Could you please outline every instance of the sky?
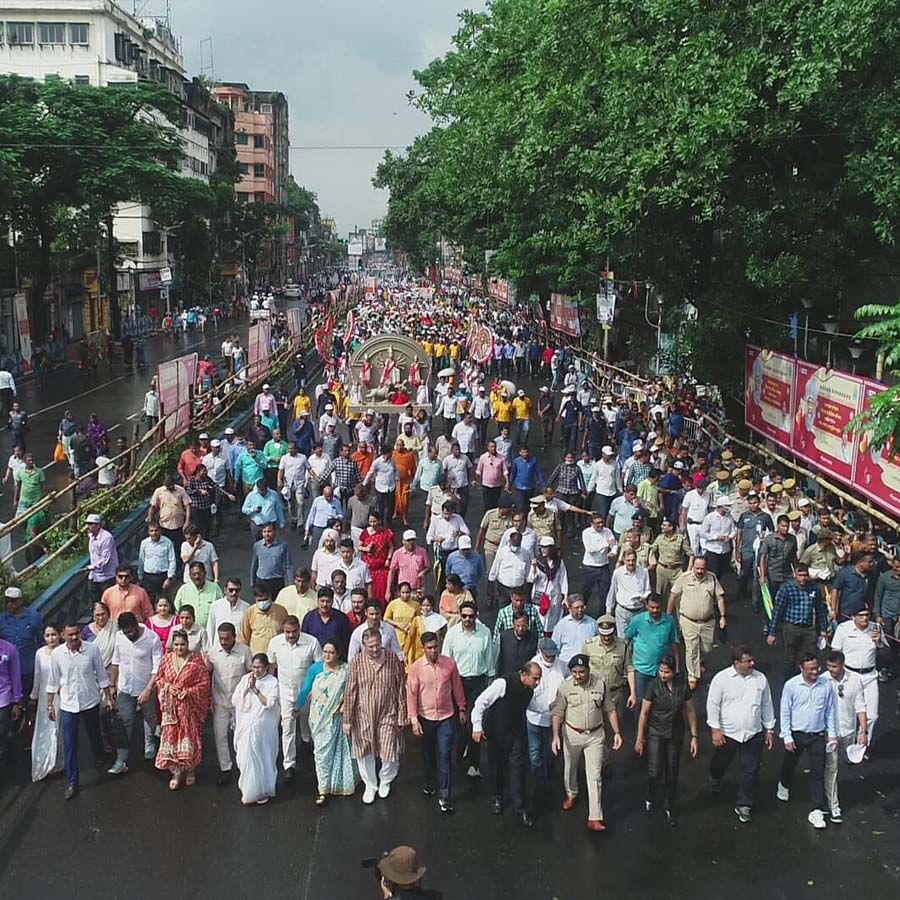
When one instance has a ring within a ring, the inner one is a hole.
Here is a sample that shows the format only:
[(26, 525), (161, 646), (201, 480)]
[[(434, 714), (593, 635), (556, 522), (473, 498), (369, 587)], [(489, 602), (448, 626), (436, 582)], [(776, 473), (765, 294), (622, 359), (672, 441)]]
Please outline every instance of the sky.
[[(415, 85), (412, 72), (449, 50), (460, 10), (484, 8), (483, 0), (239, 0), (171, 0), (171, 29), (181, 40), (190, 77), (209, 67), (208, 43), (201, 48), (202, 41), (211, 37), (214, 74), (218, 80), (245, 82), (254, 90), (281, 90), (289, 100), (292, 174), (298, 182), (317, 193), (322, 216), (335, 218), (342, 237), (356, 226), (363, 227), (386, 212), (387, 193), (375, 190), (370, 183), (384, 150), (305, 150), (306, 146), (406, 146), (416, 135), (429, 129), (429, 119), (409, 106), (406, 95)], [(144, 6), (144, 15), (160, 15), (164, 10), (163, 0), (150, 0)]]

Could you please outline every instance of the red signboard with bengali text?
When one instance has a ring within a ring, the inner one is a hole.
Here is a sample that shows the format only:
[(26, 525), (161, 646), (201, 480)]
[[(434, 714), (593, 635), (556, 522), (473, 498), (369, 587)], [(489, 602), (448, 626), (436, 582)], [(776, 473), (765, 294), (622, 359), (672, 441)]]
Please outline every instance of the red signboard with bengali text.
[(790, 447), (793, 385), (795, 360), (784, 354), (747, 345), (745, 360), (745, 420), (747, 425), (784, 447)]
[(271, 327), (269, 322), (260, 322), (251, 326), (249, 330), (247, 363), (248, 367), (248, 375), (251, 382), (263, 377), (269, 373), (271, 350), (270, 344), (271, 336)]
[(854, 436), (845, 430), (860, 410), (863, 392), (863, 380), (856, 376), (797, 359), (795, 366), (795, 378), (792, 432), (792, 449), (796, 455), (821, 470), (848, 484), (852, 484), (855, 447)]

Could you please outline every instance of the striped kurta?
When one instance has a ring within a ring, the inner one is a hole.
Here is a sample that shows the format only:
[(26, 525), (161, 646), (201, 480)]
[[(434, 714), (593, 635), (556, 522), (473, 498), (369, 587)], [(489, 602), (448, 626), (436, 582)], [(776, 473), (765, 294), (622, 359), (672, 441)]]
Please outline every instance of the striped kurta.
[(343, 712), (344, 721), (351, 724), (352, 756), (357, 759), (371, 754), (386, 762), (398, 761), (402, 752), (402, 729), (408, 722), (404, 665), (396, 655), (383, 652), (379, 660), (371, 660), (365, 648), (351, 664), (344, 697)]

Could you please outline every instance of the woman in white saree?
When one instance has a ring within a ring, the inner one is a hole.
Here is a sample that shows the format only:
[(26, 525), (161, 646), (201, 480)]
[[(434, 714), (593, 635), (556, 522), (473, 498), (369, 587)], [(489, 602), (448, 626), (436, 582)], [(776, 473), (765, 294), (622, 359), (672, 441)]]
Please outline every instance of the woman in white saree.
[(35, 657), (34, 681), (30, 697), (35, 704), (34, 720), (35, 724), (32, 742), (32, 781), (37, 782), (52, 774), (62, 771), (64, 766), (63, 748), (61, 723), (50, 719), (47, 713), (47, 686), (50, 680), (52, 651), (60, 645), (60, 633), (54, 625), (47, 625), (44, 629), (44, 637), (45, 645), (38, 650)]
[(266, 804), (275, 795), (279, 746), (278, 728), (280, 716), (278, 682), (275, 676), (268, 674), (269, 660), (265, 653), (253, 655), (251, 671), (240, 680), (232, 696), (235, 713), (234, 737), (237, 763), (240, 773), (238, 784), (244, 806)]

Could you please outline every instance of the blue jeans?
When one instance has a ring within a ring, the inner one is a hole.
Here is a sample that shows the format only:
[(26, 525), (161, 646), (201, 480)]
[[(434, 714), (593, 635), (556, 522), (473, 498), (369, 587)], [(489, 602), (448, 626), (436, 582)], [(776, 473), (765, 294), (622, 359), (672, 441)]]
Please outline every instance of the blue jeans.
[(78, 786), (80, 773), (78, 747), (78, 731), (79, 721), (83, 722), (95, 756), (100, 759), (103, 755), (103, 747), (100, 730), (99, 714), (100, 710), (99, 705), (76, 713), (62, 711), (62, 720), (65, 766), (68, 785)]
[(437, 787), (440, 799), (450, 800), (451, 791), (452, 757), (455, 734), (456, 716), (439, 721), (429, 720), (419, 715), (418, 719), (423, 731), (421, 741), (425, 782), (427, 788), (435, 788), (435, 775), (437, 775)]
[(538, 726), (528, 720), (527, 725), (528, 749), (530, 766), (536, 785), (540, 788), (546, 787), (549, 782), (552, 765), (551, 745), (552, 737), (552, 730), (550, 726)]
[(648, 675), (636, 670), (635, 673), (635, 688), (637, 699), (636, 711), (639, 714), (642, 702), (647, 688), (656, 676), (654, 675)]
[(527, 419), (522, 419), (515, 422), (516, 428), (514, 442), (519, 449), (520, 447), (527, 446), (530, 429), (530, 421)]

